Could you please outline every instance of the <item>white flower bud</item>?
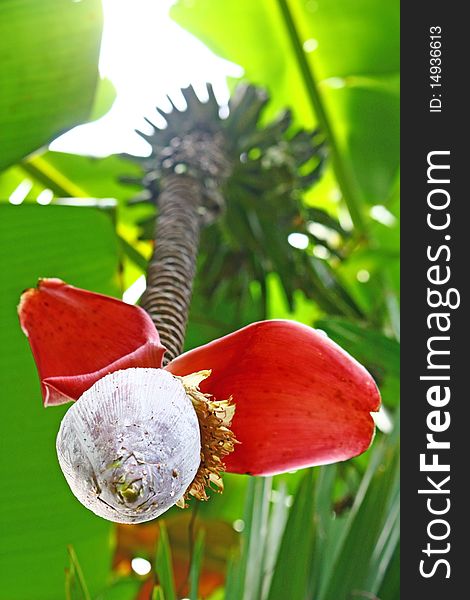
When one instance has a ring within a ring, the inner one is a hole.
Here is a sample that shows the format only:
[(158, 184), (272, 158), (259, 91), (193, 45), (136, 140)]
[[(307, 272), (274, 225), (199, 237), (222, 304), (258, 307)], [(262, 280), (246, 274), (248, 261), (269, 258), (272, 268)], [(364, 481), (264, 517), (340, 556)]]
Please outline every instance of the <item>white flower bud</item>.
[(57, 451), (60, 465), (73, 493), (86, 507), (105, 519), (123, 523), (137, 523), (154, 519), (180, 500), (194, 479), (199, 468), (201, 453), (200, 429), (196, 413), (181, 381), (162, 369), (132, 368), (112, 373), (99, 380), (70, 407), (61, 424), (57, 439)]

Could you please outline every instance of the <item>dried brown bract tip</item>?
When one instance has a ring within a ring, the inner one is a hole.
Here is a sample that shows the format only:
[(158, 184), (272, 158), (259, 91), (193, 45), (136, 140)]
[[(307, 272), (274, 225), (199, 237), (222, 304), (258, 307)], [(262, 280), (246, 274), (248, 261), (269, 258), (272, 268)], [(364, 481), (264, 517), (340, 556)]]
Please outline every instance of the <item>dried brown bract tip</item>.
[(235, 406), (230, 399), (219, 401), (215, 400), (209, 395), (202, 393), (199, 389), (200, 383), (210, 375), (211, 370), (197, 372), (180, 378), (185, 388), (186, 394), (191, 400), (199, 422), (201, 439), (201, 462), (194, 480), (178, 503), (179, 507), (184, 507), (186, 499), (191, 496), (203, 501), (208, 500), (207, 490), (211, 489), (219, 493), (223, 492), (223, 482), (221, 474), (225, 471), (224, 457), (231, 453), (238, 442), (230, 428), (235, 411)]

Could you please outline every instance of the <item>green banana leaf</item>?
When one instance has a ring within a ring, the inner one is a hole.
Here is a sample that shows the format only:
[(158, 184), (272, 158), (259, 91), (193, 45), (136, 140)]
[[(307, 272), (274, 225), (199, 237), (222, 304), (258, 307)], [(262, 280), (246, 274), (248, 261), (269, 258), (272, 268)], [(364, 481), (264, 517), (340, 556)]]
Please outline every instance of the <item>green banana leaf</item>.
[(57, 600), (64, 597), (65, 568), (68, 564), (67, 545), (73, 545), (91, 593), (95, 594), (106, 582), (109, 573), (111, 554), (111, 525), (94, 515), (75, 500), (60, 470), (55, 454), (55, 436), (67, 406), (44, 409), (36, 370), (26, 337), (20, 329), (16, 309), (22, 290), (35, 286), (39, 277), (59, 277), (75, 285), (111, 295), (119, 294), (118, 263), (118, 248), (111, 214), (97, 208), (0, 204), (0, 268), (2, 287), (0, 298), (0, 321), (2, 325), (2, 343), (0, 349), (1, 420), (3, 427), (1, 438), (1, 463), (3, 492), (0, 496), (0, 528), (2, 535), (0, 554), (0, 597), (10, 600)]
[(1, 0), (0, 10), (0, 171), (46, 144), (68, 129), (85, 121), (92, 110), (98, 76), (97, 68), (102, 26), (101, 2), (97, 0), (84, 0), (80, 2), (57, 0)]

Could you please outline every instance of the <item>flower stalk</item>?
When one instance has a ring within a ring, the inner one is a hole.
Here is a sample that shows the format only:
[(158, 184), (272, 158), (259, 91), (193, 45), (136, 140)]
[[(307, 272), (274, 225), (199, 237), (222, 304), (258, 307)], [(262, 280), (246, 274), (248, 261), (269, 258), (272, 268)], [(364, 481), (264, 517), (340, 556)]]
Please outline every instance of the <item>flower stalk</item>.
[(155, 229), (155, 245), (153, 254), (148, 265), (146, 290), (142, 298), (141, 304), (151, 317), (160, 335), (161, 342), (166, 348), (164, 363), (166, 364), (182, 352), (195, 273), (201, 223), (200, 214), (202, 203), (202, 191), (199, 182), (191, 176), (171, 175), (166, 177), (162, 183), (162, 191), (158, 201), (159, 211)]
[[(153, 134), (149, 135), (138, 132), (152, 147), (152, 155), (145, 162), (146, 175), (143, 181), (158, 209), (155, 223), (154, 250), (147, 269), (147, 285), (141, 304), (151, 317), (167, 350), (164, 359), (164, 365), (182, 353), (195, 273), (201, 228), (204, 224), (212, 223), (220, 212), (222, 201), (221, 186), (231, 171), (230, 161), (225, 151), (225, 136), (213, 121), (215, 98), (205, 105), (200, 103), (191, 87), (184, 91), (188, 105), (187, 110), (182, 112), (175, 110), (169, 115), (164, 113), (168, 123), (166, 131), (155, 128)], [(201, 108), (205, 116), (201, 123)]]

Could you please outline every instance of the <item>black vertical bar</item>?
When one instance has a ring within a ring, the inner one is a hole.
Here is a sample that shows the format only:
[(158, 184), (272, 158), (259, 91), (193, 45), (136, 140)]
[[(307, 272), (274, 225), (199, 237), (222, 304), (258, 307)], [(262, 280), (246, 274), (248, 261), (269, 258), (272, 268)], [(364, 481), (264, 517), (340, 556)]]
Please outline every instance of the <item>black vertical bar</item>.
[[(469, 390), (466, 377), (470, 375), (468, 281), (470, 276), (469, 223), (470, 192), (464, 178), (470, 171), (469, 153), (465, 141), (469, 134), (467, 99), (470, 31), (463, 13), (464, 3), (429, 0), (424, 3), (402, 2), (402, 99), (401, 114), (402, 214), (402, 502), (402, 598), (431, 600), (470, 597), (467, 581), (470, 572), (468, 542), (470, 538), (469, 471), (468, 467), (470, 434), (468, 418)], [(450, 169), (436, 167), (427, 172), (431, 162)], [(450, 351), (449, 354), (432, 354), (434, 350)], [(437, 465), (435, 471), (430, 470), (433, 459)], [(420, 468), (420, 455), (425, 456)]]

